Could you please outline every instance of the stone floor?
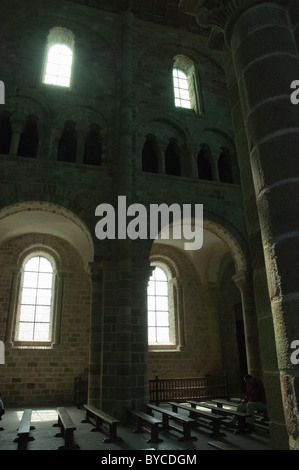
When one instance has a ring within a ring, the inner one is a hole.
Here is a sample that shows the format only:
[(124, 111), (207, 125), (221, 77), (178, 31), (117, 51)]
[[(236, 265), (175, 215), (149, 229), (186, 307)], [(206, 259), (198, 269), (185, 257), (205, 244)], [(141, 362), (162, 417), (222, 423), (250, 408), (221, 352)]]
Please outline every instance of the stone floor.
[[(128, 424), (119, 426), (118, 433), (122, 440), (115, 443), (102, 443), (106, 436), (101, 432), (91, 432), (93, 426), (89, 423), (82, 423), (85, 417), (84, 409), (78, 409), (74, 406), (68, 406), (68, 411), (76, 426), (74, 437), (75, 444), (79, 446), (79, 450), (92, 451), (98, 451), (100, 456), (108, 455), (112, 456), (129, 455), (139, 455), (139, 451), (143, 451), (142, 456), (155, 450), (159, 451), (157, 455), (169, 454), (170, 450), (176, 454), (189, 455), (189, 463), (193, 463), (192, 456), (198, 455), (198, 451), (205, 450), (216, 451), (209, 443), (217, 440), (227, 444), (235, 450), (271, 450), (269, 438), (269, 433), (263, 430), (257, 430), (250, 434), (236, 435), (230, 428), (225, 428), (225, 437), (215, 439), (209, 436), (209, 432), (203, 428), (198, 427), (191, 431), (196, 440), (185, 442), (180, 440), (181, 435), (177, 434), (173, 431), (162, 431), (158, 434), (164, 442), (153, 444), (147, 442), (150, 436), (146, 433), (137, 434), (133, 432), (134, 427)], [(33, 408), (31, 424), (36, 428), (31, 431), (31, 435), (35, 439), (27, 443), (27, 450), (55, 450), (64, 445), (63, 437), (54, 437), (59, 432), (59, 428), (53, 426), (57, 421), (57, 407), (50, 408)], [(24, 410), (16, 407), (15, 409), (7, 409), (0, 424), (4, 428), (0, 433), (0, 450), (17, 450), (17, 445), (14, 441), (17, 436), (18, 426)], [(79, 457), (77, 452), (72, 456)]]

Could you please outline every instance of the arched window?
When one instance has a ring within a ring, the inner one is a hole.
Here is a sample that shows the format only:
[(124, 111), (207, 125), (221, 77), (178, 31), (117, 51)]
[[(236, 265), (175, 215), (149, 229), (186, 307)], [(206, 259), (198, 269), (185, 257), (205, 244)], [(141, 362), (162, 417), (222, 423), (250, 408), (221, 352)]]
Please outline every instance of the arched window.
[(49, 33), (47, 40), (46, 52), (43, 76), (43, 83), (50, 85), (55, 85), (70, 88), (71, 82), (74, 46), (74, 36), (72, 32), (64, 28), (58, 27), (54, 27)]
[(181, 108), (189, 109), (199, 113), (201, 109), (200, 102), (200, 98), (198, 78), (195, 65), (191, 59), (183, 55), (178, 55), (174, 57), (173, 74), (173, 80), (174, 96), (175, 106)]
[(16, 329), (16, 341), (41, 342), (47, 342), (51, 341), (51, 329), (54, 298), (53, 292), (54, 276), (54, 263), (43, 255), (37, 254), (33, 254), (24, 261), (21, 280), (20, 291)]
[(166, 274), (160, 267), (156, 267), (149, 281), (148, 290), (148, 340), (149, 344), (166, 344), (170, 343), (170, 330), (169, 319), (168, 296), (168, 282)]
[(178, 107), (184, 108), (191, 109), (191, 104), (190, 100), (189, 87), (187, 76), (183, 71), (177, 68), (174, 68), (173, 71), (174, 92), (175, 98), (175, 105)]

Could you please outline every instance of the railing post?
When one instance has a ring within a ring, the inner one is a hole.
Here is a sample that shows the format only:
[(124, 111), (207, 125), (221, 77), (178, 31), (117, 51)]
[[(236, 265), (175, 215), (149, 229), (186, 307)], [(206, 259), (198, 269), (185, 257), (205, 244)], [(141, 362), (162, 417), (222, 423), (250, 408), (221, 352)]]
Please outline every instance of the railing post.
[(159, 397), (158, 384), (159, 380), (157, 374), (155, 377), (155, 402), (156, 406), (159, 406)]

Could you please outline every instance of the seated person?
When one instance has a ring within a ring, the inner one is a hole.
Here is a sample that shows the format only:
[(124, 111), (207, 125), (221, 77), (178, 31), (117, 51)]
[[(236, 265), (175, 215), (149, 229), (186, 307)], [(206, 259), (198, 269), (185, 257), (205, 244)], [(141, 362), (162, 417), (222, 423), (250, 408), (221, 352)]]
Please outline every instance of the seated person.
[[(246, 385), (247, 391), (243, 400), (238, 406), (237, 409), (238, 412), (245, 412), (250, 414), (251, 416), (247, 419), (249, 430), (254, 430), (254, 411), (265, 411), (267, 410), (265, 390), (264, 385), (262, 381), (255, 378), (248, 374), (244, 378)], [(232, 417), (232, 423), (235, 424), (237, 419), (236, 417)]]

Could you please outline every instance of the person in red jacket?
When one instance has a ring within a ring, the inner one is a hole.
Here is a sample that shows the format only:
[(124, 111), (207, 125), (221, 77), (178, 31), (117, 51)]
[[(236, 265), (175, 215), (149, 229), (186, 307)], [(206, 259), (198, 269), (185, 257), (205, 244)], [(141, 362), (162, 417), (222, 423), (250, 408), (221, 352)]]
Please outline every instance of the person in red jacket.
[[(265, 390), (264, 385), (262, 381), (254, 377), (249, 374), (247, 374), (244, 378), (246, 385), (247, 390), (244, 398), (237, 408), (237, 412), (245, 412), (250, 414), (250, 416), (247, 420), (248, 426), (248, 430), (250, 431), (254, 430), (254, 415), (256, 411), (262, 411), (266, 412), (267, 408)], [(237, 418), (233, 416), (232, 423), (235, 424)]]

